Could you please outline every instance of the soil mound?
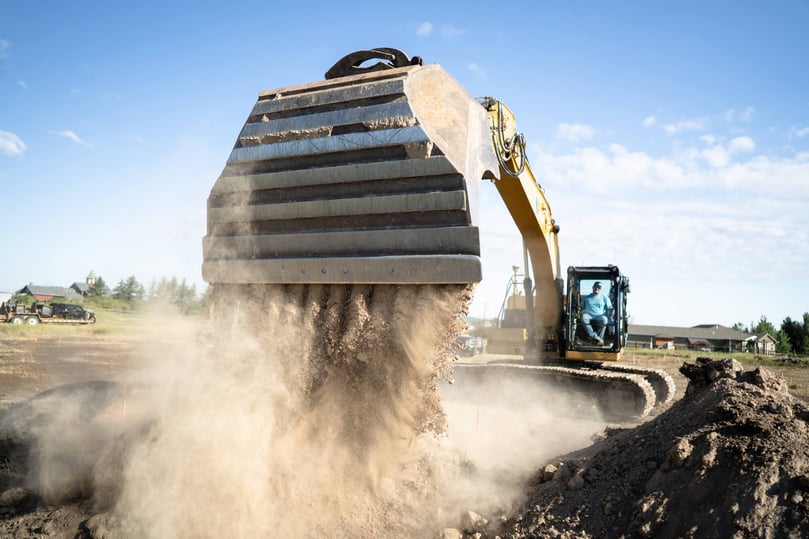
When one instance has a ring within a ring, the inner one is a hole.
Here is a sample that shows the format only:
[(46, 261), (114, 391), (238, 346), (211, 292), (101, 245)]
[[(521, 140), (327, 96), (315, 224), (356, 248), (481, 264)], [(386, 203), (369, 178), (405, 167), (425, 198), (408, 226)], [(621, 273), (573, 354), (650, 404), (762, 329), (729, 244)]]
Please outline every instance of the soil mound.
[(565, 456), (543, 468), (533, 477), (523, 514), (506, 522), (498, 536), (512, 538), (545, 537), (808, 537), (809, 529), (809, 408), (789, 395), (785, 382), (763, 368), (745, 372), (736, 360), (713, 361), (700, 357), (695, 364), (684, 364), (680, 370), (690, 380), (685, 396), (657, 418), (635, 428), (606, 431), (602, 439), (587, 449)]

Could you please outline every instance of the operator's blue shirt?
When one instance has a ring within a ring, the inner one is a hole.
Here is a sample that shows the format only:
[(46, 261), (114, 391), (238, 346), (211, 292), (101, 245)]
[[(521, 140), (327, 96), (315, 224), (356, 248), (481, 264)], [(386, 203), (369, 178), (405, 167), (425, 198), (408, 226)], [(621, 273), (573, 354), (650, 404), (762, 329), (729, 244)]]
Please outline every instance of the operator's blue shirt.
[(608, 296), (604, 294), (598, 294), (592, 293), (584, 297), (582, 301), (583, 312), (592, 316), (599, 316), (606, 315), (608, 310), (612, 310), (612, 305)]

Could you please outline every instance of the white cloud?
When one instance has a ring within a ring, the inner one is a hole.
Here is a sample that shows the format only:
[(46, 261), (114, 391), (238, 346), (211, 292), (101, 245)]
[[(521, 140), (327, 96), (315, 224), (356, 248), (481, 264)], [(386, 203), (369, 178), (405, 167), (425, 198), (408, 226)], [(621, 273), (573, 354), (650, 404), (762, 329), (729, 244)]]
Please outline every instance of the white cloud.
[(11, 43), (7, 40), (3, 39), (0, 39), (0, 59), (8, 57), (8, 51), (11, 47)]
[(643, 127), (651, 127), (655, 125), (656, 125), (657, 121), (656, 117), (654, 115), (650, 115), (645, 118), (642, 123)]
[(429, 22), (423, 22), (418, 25), (416, 32), (418, 36), (428, 36), (432, 34), (433, 28), (433, 24)]
[(720, 145), (717, 145), (700, 151), (701, 156), (711, 167), (716, 168), (724, 167), (729, 163), (730, 157), (727, 149)]
[(556, 133), (557, 138), (570, 141), (575, 143), (585, 140), (591, 140), (595, 132), (591, 126), (583, 124), (562, 123), (557, 126)]
[(809, 204), (809, 182), (805, 182), (809, 174), (809, 161), (801, 159), (802, 153), (790, 158), (773, 158), (765, 156), (755, 156), (747, 161), (735, 164), (719, 172), (717, 177), (730, 188), (752, 194), (783, 198), (796, 202), (800, 201), (804, 204)]
[(456, 27), (452, 25), (442, 25), (441, 30), (441, 36), (447, 38), (455, 38), (468, 33), (464, 30)]
[(809, 135), (809, 127), (806, 127), (802, 128), (792, 128), (790, 132), (790, 136), (795, 136), (799, 138), (803, 138), (805, 136)]
[(611, 189), (630, 189), (641, 186), (655, 190), (673, 188), (697, 181), (685, 173), (683, 164), (668, 158), (654, 158), (643, 152), (632, 152), (620, 145), (614, 143), (607, 151), (594, 147), (580, 148), (569, 154), (540, 153), (538, 157), (530, 156), (541, 182), (576, 185), (579, 189), (586, 190), (603, 191)]
[(733, 121), (738, 120), (742, 122), (748, 123), (752, 121), (755, 110), (755, 107), (749, 106), (741, 110), (730, 109), (725, 112), (725, 119), (729, 121)]
[[(452, 39), (467, 34), (467, 31), (449, 24), (445, 24), (440, 26), (437, 32), (440, 37)], [(431, 22), (425, 21), (418, 24), (416, 28), (416, 35), (423, 37), (428, 37), (434, 35), (436, 32), (436, 26)]]
[(486, 73), (484, 69), (481, 66), (474, 62), (467, 63), (467, 69), (471, 72), (477, 77), (481, 78), (485, 77)]
[(740, 115), (740, 119), (744, 122), (751, 122), (753, 118), (753, 115), (755, 111), (754, 107), (747, 107), (742, 111)]
[(677, 134), (686, 131), (701, 131), (707, 128), (709, 122), (703, 118), (696, 118), (692, 119), (688, 119), (677, 122), (666, 124), (663, 126), (663, 130), (667, 133), (671, 135)]
[(17, 84), (19, 87), (24, 89), (27, 88), (27, 84), (26, 81), (22, 80), (18, 80), (17, 83)]
[(620, 144), (612, 144), (606, 149), (594, 146), (578, 148), (571, 153), (553, 153), (534, 146), (530, 156), (534, 171), (542, 185), (574, 185), (579, 189), (599, 192), (616, 190), (627, 194), (639, 189), (648, 190), (648, 194), (664, 191), (689, 195), (702, 190), (730, 189), (736, 194), (743, 193), (758, 196), (763, 195), (802, 199), (809, 205), (809, 183), (805, 180), (809, 175), (809, 152), (801, 152), (789, 157), (777, 158), (753, 154), (755, 143), (748, 137), (738, 137), (725, 144), (715, 144), (706, 148), (689, 147), (667, 156), (656, 157), (640, 151), (633, 151)]
[(750, 138), (745, 136), (741, 136), (735, 138), (731, 140), (728, 146), (728, 150), (732, 153), (750, 152), (755, 149), (755, 145), (754, 141)]
[(59, 136), (66, 138), (78, 144), (88, 147), (92, 147), (92, 145), (82, 139), (74, 132), (70, 130), (64, 130), (60, 131), (50, 131), (50, 133)]
[[(726, 146), (716, 145), (708, 156), (701, 149), (658, 158), (614, 143), (607, 149), (589, 147), (567, 154), (543, 153), (531, 157), (531, 162), (545, 190), (561, 228), (563, 264), (598, 264), (613, 261), (631, 274), (643, 278), (680, 278), (685, 275), (702, 280), (747, 279), (771, 279), (774, 274), (790, 279), (806, 276), (809, 265), (809, 216), (804, 209), (809, 203), (809, 161), (799, 154), (790, 158), (776, 159), (757, 155), (735, 164)], [(609, 230), (609, 241), (605, 241), (601, 230)], [(736, 144), (749, 149), (747, 142)]]
[(27, 147), (25, 143), (16, 134), (6, 131), (0, 130), (0, 153), (8, 155), (19, 155), (26, 151)]

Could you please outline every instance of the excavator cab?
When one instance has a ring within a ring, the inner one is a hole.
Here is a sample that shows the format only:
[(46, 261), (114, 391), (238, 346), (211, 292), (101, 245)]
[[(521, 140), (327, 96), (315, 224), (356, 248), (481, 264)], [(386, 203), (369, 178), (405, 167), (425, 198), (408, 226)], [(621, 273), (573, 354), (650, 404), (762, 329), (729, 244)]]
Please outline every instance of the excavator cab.
[[(629, 281), (615, 265), (605, 267), (569, 267), (568, 272), (564, 330), (565, 334), (565, 355), (566, 359), (583, 360), (589, 359), (619, 361), (621, 349), (626, 345), (628, 318), (626, 310), (627, 295), (629, 291)], [(588, 303), (603, 306), (603, 312), (587, 308)]]

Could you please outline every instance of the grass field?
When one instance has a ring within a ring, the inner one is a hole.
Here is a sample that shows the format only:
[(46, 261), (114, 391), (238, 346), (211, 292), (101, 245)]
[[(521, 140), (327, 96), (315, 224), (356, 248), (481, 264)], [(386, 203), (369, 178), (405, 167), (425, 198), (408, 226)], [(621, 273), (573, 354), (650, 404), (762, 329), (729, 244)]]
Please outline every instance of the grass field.
[[(114, 354), (116, 349), (122, 349), (135, 343), (152, 340), (165, 336), (170, 338), (171, 329), (178, 323), (192, 324), (200, 320), (199, 316), (183, 315), (168, 307), (149, 311), (124, 311), (94, 307), (97, 317), (97, 323), (92, 325), (70, 324), (41, 324), (33, 326), (23, 325), (0, 324), (0, 362), (18, 355), (30, 344), (69, 341), (75, 344), (83, 342), (90, 347), (104, 347)], [(680, 394), (684, 390), (685, 380), (678, 372), (683, 363), (695, 361), (697, 357), (709, 357), (713, 359), (734, 358), (748, 370), (761, 366), (778, 374), (786, 380), (793, 395), (809, 403), (809, 359), (790, 361), (780, 358), (768, 358), (745, 353), (726, 353), (679, 350), (628, 349), (624, 350), (623, 359), (625, 363), (663, 369), (674, 376)]]

